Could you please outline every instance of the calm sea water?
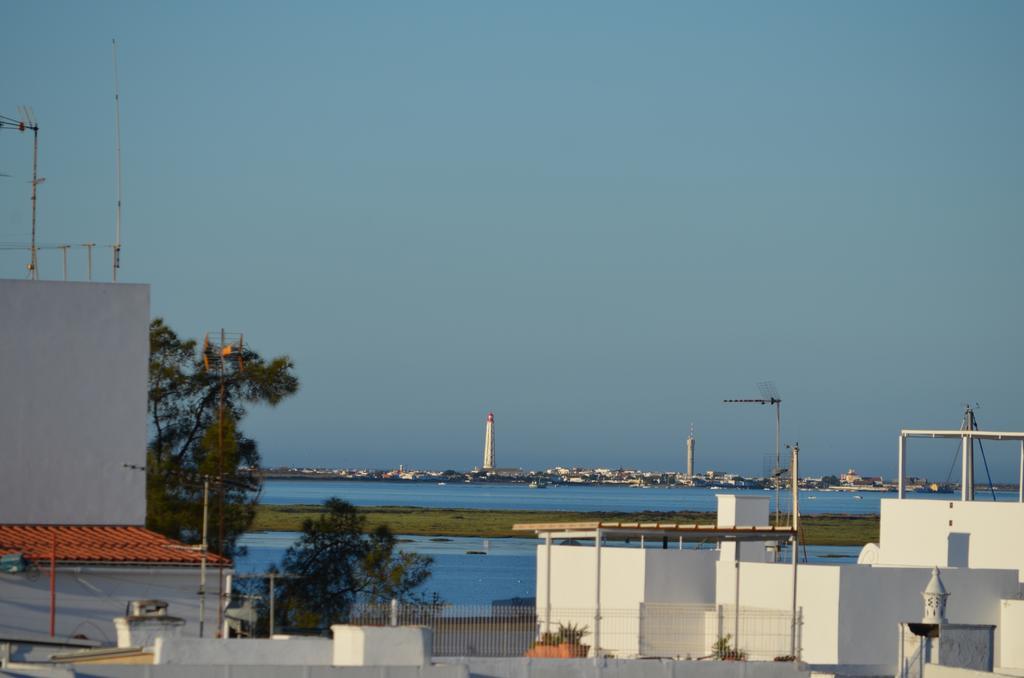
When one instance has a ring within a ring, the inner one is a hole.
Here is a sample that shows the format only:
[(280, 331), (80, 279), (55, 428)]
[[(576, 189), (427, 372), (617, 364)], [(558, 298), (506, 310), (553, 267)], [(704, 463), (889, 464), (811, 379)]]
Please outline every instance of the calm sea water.
[[(644, 489), (616, 486), (551, 486), (540, 490), (517, 484), (385, 482), (299, 480), (267, 480), (264, 485), (263, 502), (271, 504), (317, 504), (334, 495), (359, 506), (384, 505), (453, 508), (598, 511), (685, 510), (713, 512), (716, 507), (715, 495), (725, 493), (774, 497), (774, 492), (759, 490), (715, 490), (707, 488), (656, 488)], [(434, 557), (433, 575), (423, 588), (425, 594), (437, 593), (444, 601), (465, 604), (488, 604), (495, 600), (535, 596), (535, 552), (538, 540), (530, 538), (503, 538), (499, 539), (403, 537), (401, 548)], [(895, 498), (895, 493), (870, 492), (853, 493), (820, 491), (800, 491), (801, 513), (878, 514), (882, 498)], [(248, 556), (238, 559), (237, 566), (241, 572), (264, 571), (269, 564), (279, 563), (286, 549), (297, 539), (298, 533), (247, 533), (240, 542), (248, 548)], [(861, 547), (808, 546), (807, 554), (809, 562), (854, 563)], [(949, 501), (957, 496), (917, 494), (914, 499)], [(996, 493), (999, 501), (1015, 501), (1016, 493)], [(789, 495), (783, 494), (783, 510), (789, 507)]]
[[(514, 598), (533, 598), (536, 594), (536, 551), (539, 541), (535, 539), (519, 538), (482, 539), (478, 538), (436, 538), (402, 537), (401, 549), (432, 556), (434, 560), (431, 579), (423, 586), (422, 592), (427, 595), (435, 593), (446, 603), (490, 605), (493, 601)], [(237, 560), (236, 565), (239, 572), (263, 572), (271, 564), (279, 564), (285, 551), (300, 535), (294, 532), (273, 532), (269, 533), (250, 533), (241, 538), (241, 544), (247, 547), (248, 555)], [(847, 563), (855, 562), (861, 547), (839, 547), (807, 546), (808, 562)]]
[[(330, 497), (340, 497), (357, 506), (383, 505), (452, 508), (635, 512), (644, 510), (665, 511), (694, 511), (715, 512), (717, 494), (771, 496), (774, 505), (774, 491), (697, 488), (641, 488), (607, 485), (561, 485), (532, 490), (524, 484), (394, 482), (314, 480), (266, 480), (261, 502), (268, 504), (318, 504)], [(881, 498), (896, 498), (895, 492), (857, 492), (806, 490), (800, 492), (801, 514), (832, 513), (855, 514), (879, 514)], [(915, 499), (953, 500), (958, 494), (908, 494)], [(1000, 501), (1015, 501), (1017, 494), (996, 492)], [(791, 503), (788, 492), (782, 492), (782, 504), (784, 511)], [(978, 490), (977, 498), (982, 501), (991, 496)]]
[[(405, 482), (382, 482), (351, 480), (267, 480), (263, 485), (263, 504), (318, 504), (331, 497), (339, 497), (359, 506), (420, 506), (436, 508), (519, 509), (578, 511), (716, 511), (716, 494), (756, 495), (774, 498), (775, 493), (758, 490), (714, 490), (703, 488), (652, 488), (644, 490), (615, 485), (553, 485), (541, 490), (530, 490), (525, 484)], [(537, 539), (505, 539), (402, 537), (401, 548), (434, 557), (433, 575), (423, 588), (425, 594), (435, 593), (448, 603), (485, 604), (502, 599), (536, 596)], [(800, 500), (801, 513), (879, 513), (882, 498), (895, 498), (895, 493), (867, 492), (862, 493), (801, 491)], [(298, 533), (249, 533), (241, 542), (250, 552), (236, 562), (240, 571), (263, 571), (272, 563), (280, 564), (286, 550), (298, 539)], [(855, 563), (861, 547), (809, 546), (806, 553), (810, 562)], [(913, 499), (950, 501), (955, 495), (921, 495), (912, 495)], [(1015, 493), (995, 493), (999, 501), (1016, 501)], [(782, 494), (782, 510), (790, 507), (790, 496)]]

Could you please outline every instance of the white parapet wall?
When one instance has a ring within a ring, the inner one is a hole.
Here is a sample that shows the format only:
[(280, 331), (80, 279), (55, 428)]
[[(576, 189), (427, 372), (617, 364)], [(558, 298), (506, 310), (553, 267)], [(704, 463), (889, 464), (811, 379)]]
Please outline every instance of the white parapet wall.
[(214, 666), (330, 666), (332, 657), (332, 642), (329, 638), (293, 638), (285, 640), (256, 639), (170, 638), (157, 638), (154, 647), (154, 664), (161, 665)]
[[(729, 494), (717, 494), (717, 527), (762, 527), (770, 524), (769, 512), (770, 504), (770, 497)], [(764, 562), (768, 560), (765, 542), (748, 542), (744, 543), (726, 542), (720, 546), (722, 560), (740, 560), (750, 562)]]
[(424, 626), (375, 627), (350, 625), (332, 625), (333, 641), (332, 662), (334, 666), (425, 666), (431, 663), (432, 631)]
[[(1001, 600), (1000, 620), (998, 628), (1004, 640), (1001, 656), (997, 658), (996, 666), (1017, 671), (1024, 671), (1024, 600)], [(1009, 642), (1005, 639), (1016, 639), (1016, 642)]]
[[(641, 603), (714, 604), (715, 568), (719, 555), (715, 550), (679, 549), (676, 543), (669, 543), (670, 548), (645, 548), (618, 546), (601, 547), (601, 577), (600, 598), (601, 618), (599, 645), (603, 650), (621, 656), (635, 656), (639, 651)], [(596, 570), (597, 549), (587, 545), (551, 545), (550, 620), (547, 614), (548, 605), (547, 546), (540, 544), (537, 554), (537, 607), (539, 630), (556, 632), (562, 624), (587, 628), (581, 643), (593, 647), (597, 599)]]
[(565, 659), (469, 658), (464, 660), (471, 676), (493, 678), (607, 678), (808, 678), (811, 674), (790, 662), (718, 661), (676, 661), (660, 659), (634, 660), (612, 659)]
[[(636, 609), (641, 602), (678, 603), (714, 603), (715, 564), (718, 559), (718, 551), (712, 550), (678, 549), (676, 544), (671, 544), (669, 549), (604, 546), (601, 550), (601, 607), (611, 609)], [(591, 546), (552, 545), (551, 550), (551, 608), (594, 608), (596, 595), (596, 550)], [(537, 607), (540, 612), (546, 606), (548, 586), (546, 548), (542, 543), (537, 549)]]
[(1013, 502), (970, 502), (927, 499), (917, 500), (882, 499), (881, 504), (881, 522), (878, 564), (919, 566), (962, 567), (1017, 570), (1019, 580), (1024, 583), (1024, 540), (1018, 538), (1018, 526), (1024, 525), (1024, 504)]
[[(896, 630), (900, 622), (919, 620), (923, 614), (922, 593), (930, 578), (931, 568), (909, 568), (854, 565), (801, 565), (798, 569), (798, 607), (802, 609), (803, 621), (800, 636), (803, 660), (813, 664), (882, 664), (895, 666), (897, 658)], [(942, 579), (950, 593), (948, 615), (951, 623), (999, 625), (1003, 600), (1015, 597), (1018, 589), (1017, 572), (1009, 570), (973, 570), (952, 568), (942, 571)], [(737, 572), (740, 605), (744, 607), (790, 610), (792, 594), (792, 570), (790, 564), (740, 563), (721, 562), (718, 566), (717, 598), (720, 604), (731, 605), (736, 598)], [(1000, 663), (1000, 630), (996, 629), (996, 666)]]
[(9, 524), (99, 524), (142, 525), (145, 520), (145, 475), (124, 465), (144, 466), (147, 437), (146, 424), (148, 357), (149, 289), (148, 285), (0, 280), (0, 455), (6, 471), (0, 475), (0, 521)]

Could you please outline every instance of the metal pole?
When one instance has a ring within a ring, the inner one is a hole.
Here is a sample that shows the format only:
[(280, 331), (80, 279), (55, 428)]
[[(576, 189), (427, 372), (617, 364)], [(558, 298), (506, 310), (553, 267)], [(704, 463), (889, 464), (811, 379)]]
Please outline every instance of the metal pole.
[(96, 245), (93, 243), (87, 243), (83, 245), (87, 250), (87, 258), (88, 272), (87, 277), (88, 281), (92, 281), (92, 248)]
[(50, 580), (50, 620), (49, 629), (51, 638), (55, 637), (55, 616), (56, 594), (55, 590), (56, 576), (55, 568), (57, 548), (57, 540), (55, 529), (51, 534)]
[(552, 538), (550, 533), (545, 533), (545, 583), (545, 632), (551, 632), (551, 586), (552, 582), (551, 571), (551, 556)]
[(602, 536), (600, 528), (595, 530), (595, 602), (594, 625), (594, 637), (593, 644), (594, 658), (597, 659), (600, 655), (599, 651), (600, 643), (601, 601), (601, 542)]
[(961, 501), (969, 501), (969, 487), (972, 480), (969, 474), (969, 465), (968, 458), (969, 454), (968, 435), (965, 433), (962, 439), (962, 469), (961, 492)]
[(799, 527), (798, 492), (798, 479), (799, 447), (798, 443), (794, 443), (792, 450), (792, 456), (791, 469), (793, 493), (793, 517), (792, 521), (794, 533), (791, 539), (792, 549), (792, 592), (791, 615), (791, 656), (796, 657), (797, 653), (797, 597), (798, 575)]
[[(791, 471), (792, 497), (792, 508), (793, 512), (792, 519), (792, 527), (795, 533), (795, 537), (799, 542), (799, 511), (798, 507), (799, 501), (799, 475), (798, 466), (799, 444), (794, 442), (792, 453)], [(795, 548), (792, 555), (792, 559), (795, 565), (797, 559), (797, 549)]]
[(39, 182), (37, 178), (38, 134), (38, 125), (34, 124), (32, 129), (34, 134), (33, 149), (33, 167), (31, 204), (32, 208), (31, 229), (31, 271), (33, 280), (38, 280), (38, 265), (37, 256), (36, 233), (37, 193), (37, 187)]
[(203, 486), (203, 516), (201, 550), (200, 581), (199, 596), (200, 594), (200, 604), (199, 637), (203, 639), (204, 633), (206, 610), (206, 573), (208, 546), (208, 500), (209, 478), (204, 475)]
[(734, 563), (734, 613), (733, 636), (733, 648), (739, 648), (739, 620), (740, 598), (740, 565), (739, 552), (740, 546), (737, 542), (737, 557)]
[(68, 255), (69, 245), (62, 245), (61, 248), (63, 252), (63, 280), (66, 281), (68, 280)]
[(969, 488), (968, 496), (970, 501), (975, 501), (975, 475), (974, 444), (971, 432), (976, 429), (973, 411), (968, 407), (967, 416), (967, 421), (969, 456)]
[(1019, 502), (1024, 504), (1024, 441), (1021, 441), (1020, 461), (1019, 482)]
[(781, 466), (781, 416), (780, 412), (781, 400), (775, 403), (776, 409), (776, 454), (775, 477), (776, 501), (776, 516), (775, 525), (781, 525), (781, 508), (780, 504), (781, 496), (781, 480), (778, 474)]
[(905, 499), (905, 439), (901, 432), (899, 437), (898, 446), (898, 499)]
[(225, 498), (224, 471), (224, 447), (223, 434), (225, 397), (224, 356), (225, 332), (222, 327), (220, 344), (219, 377), (218, 435), (218, 474), (219, 490), (218, 495), (219, 513), (218, 536), (218, 553), (221, 557), (219, 565), (218, 628), (223, 627), (223, 614), (225, 603), (224, 568), (224, 502)]
[[(229, 623), (225, 616), (222, 624), (220, 633), (222, 638), (227, 638), (229, 635)], [(230, 592), (233, 588), (233, 579), (232, 575), (227, 575), (225, 578), (227, 591)]]
[(117, 282), (117, 273), (120, 263), (122, 203), (121, 153), (119, 103), (119, 85), (117, 65), (117, 59), (116, 40), (112, 40), (112, 56), (114, 76), (115, 122), (117, 197), (116, 214), (115, 243), (113, 247), (113, 281)]
[(273, 637), (274, 633), (275, 613), (275, 601), (276, 593), (275, 574), (272, 570), (269, 574), (269, 630), (268, 637)]

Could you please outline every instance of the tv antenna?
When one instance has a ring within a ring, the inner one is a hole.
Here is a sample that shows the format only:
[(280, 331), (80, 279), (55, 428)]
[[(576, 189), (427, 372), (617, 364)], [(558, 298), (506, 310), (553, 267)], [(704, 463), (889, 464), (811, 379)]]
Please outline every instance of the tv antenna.
[(32, 188), (31, 205), (31, 259), (28, 267), (32, 280), (38, 280), (38, 266), (36, 240), (37, 186), (44, 182), (46, 178), (39, 178), (37, 174), (38, 158), (38, 135), (39, 127), (31, 108), (24, 106), (18, 106), (19, 119), (14, 119), (0, 114), (0, 129), (5, 128), (16, 129), (21, 132), (28, 130), (33, 132), (33, 167), (31, 184)]
[(781, 493), (780, 477), (783, 471), (781, 467), (781, 421), (780, 406), (782, 401), (777, 388), (773, 381), (757, 382), (757, 386), (762, 398), (742, 399), (725, 399), (723, 403), (757, 404), (774, 405), (776, 412), (776, 458), (775, 467), (772, 472), (773, 483), (776, 495), (776, 525), (781, 525), (781, 511), (780, 507)]
[(120, 265), (122, 206), (122, 182), (120, 128), (119, 97), (119, 85), (117, 63), (116, 39), (112, 39), (112, 52), (114, 83), (115, 121), (116, 180), (116, 199), (115, 240), (113, 247), (113, 281), (117, 282), (117, 276)]

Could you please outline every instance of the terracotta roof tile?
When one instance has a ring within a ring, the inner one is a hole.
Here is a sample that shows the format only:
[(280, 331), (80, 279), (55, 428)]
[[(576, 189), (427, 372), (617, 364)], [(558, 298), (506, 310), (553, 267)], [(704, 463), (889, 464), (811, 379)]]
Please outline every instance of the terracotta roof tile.
[[(156, 565), (198, 565), (201, 561), (201, 553), (182, 543), (141, 527), (133, 526), (41, 525), (0, 525), (0, 555), (20, 552), (30, 561), (49, 562), (54, 538), (56, 538), (56, 561), (63, 563), (86, 563), (109, 562)], [(208, 552), (207, 561), (208, 565), (231, 564), (230, 560)]]

